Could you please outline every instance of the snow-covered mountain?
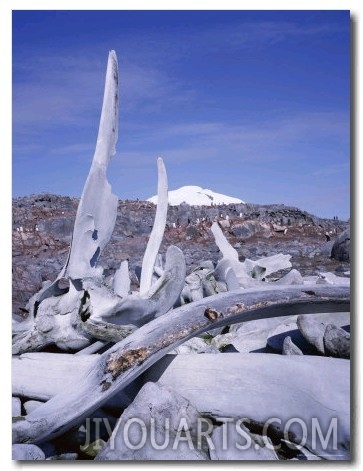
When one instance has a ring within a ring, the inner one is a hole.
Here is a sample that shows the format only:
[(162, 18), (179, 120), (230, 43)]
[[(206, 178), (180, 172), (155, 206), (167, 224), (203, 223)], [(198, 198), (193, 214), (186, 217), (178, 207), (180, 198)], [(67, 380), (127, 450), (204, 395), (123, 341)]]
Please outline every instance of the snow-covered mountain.
[[(173, 206), (177, 206), (184, 202), (192, 206), (205, 206), (239, 203), (246, 203), (240, 199), (213, 192), (212, 190), (202, 188), (198, 186), (184, 186), (178, 189), (168, 192), (169, 198), (169, 205)], [(153, 196), (147, 200), (156, 204), (157, 202), (157, 196)]]

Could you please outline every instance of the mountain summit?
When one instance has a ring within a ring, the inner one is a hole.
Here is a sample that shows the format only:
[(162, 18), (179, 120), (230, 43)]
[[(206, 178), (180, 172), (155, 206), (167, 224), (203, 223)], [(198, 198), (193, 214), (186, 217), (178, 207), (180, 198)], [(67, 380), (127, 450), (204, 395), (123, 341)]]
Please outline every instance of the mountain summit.
[[(206, 206), (239, 203), (246, 203), (240, 199), (213, 192), (212, 190), (202, 188), (198, 186), (184, 186), (178, 189), (168, 192), (169, 201), (169, 205), (173, 206), (177, 206), (183, 203), (187, 203), (191, 206)], [(153, 196), (147, 200), (156, 204), (157, 202), (157, 196)]]

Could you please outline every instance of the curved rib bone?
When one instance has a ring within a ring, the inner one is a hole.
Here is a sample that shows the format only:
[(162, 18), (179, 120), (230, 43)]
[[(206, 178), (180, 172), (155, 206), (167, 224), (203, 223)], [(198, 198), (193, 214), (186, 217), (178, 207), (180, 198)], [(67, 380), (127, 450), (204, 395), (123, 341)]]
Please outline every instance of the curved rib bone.
[(243, 321), (303, 313), (348, 311), (350, 292), (349, 287), (320, 285), (308, 291), (302, 286), (267, 287), (262, 290), (251, 289), (241, 290), (215, 295), (197, 302), (185, 305), (148, 323), (101, 355), (95, 367), (79, 378), (79, 382), (72, 391), (58, 395), (13, 425), (13, 438), (15, 443), (38, 443), (55, 437), (65, 432), (85, 418), (90, 413), (123, 388), (159, 359), (174, 348), (190, 338), (210, 329)]
[(146, 294), (151, 287), (152, 283), (152, 277), (155, 263), (164, 233), (167, 218), (168, 200), (168, 186), (166, 170), (162, 158), (158, 158), (157, 162), (158, 168), (158, 196), (156, 213), (153, 226), (145, 252), (143, 259), (140, 284), (140, 295), (142, 296)]

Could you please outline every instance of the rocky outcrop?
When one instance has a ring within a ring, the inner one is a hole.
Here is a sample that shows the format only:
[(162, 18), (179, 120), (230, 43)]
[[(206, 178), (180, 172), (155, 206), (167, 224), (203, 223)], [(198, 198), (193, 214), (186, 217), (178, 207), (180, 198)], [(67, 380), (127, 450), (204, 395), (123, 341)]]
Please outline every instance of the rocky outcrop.
[(331, 257), (339, 261), (350, 262), (350, 228), (348, 228), (339, 235), (335, 241), (333, 245), (331, 253)]
[(248, 238), (257, 233), (264, 233), (268, 234), (272, 231), (269, 224), (257, 221), (246, 221), (241, 223), (235, 224), (232, 229), (233, 236), (244, 238)]
[[(281, 205), (267, 205), (238, 204), (204, 207), (196, 207), (184, 204), (168, 208), (167, 224), (160, 252), (165, 254), (168, 245), (177, 245), (184, 252), (188, 275), (205, 260), (211, 260), (215, 265), (220, 258), (220, 253), (214, 241), (210, 228), (213, 221), (228, 222), (227, 227), (223, 229), (225, 235), (237, 251), (241, 262), (246, 258), (254, 260), (279, 253), (287, 253), (292, 255), (291, 264), (303, 275), (314, 275), (321, 271), (333, 271), (339, 262), (329, 258), (330, 253), (324, 249), (326, 231), (342, 231), (348, 224), (332, 220), (320, 219), (296, 208), (292, 208)], [(17, 317), (26, 316), (25, 306), (30, 297), (39, 290), (45, 280), (54, 281), (66, 261), (79, 199), (49, 194), (13, 198), (13, 312)], [(100, 265), (106, 268), (104, 272), (106, 277), (113, 275), (123, 261), (128, 260), (131, 279), (131, 290), (139, 289), (139, 281), (136, 275), (137, 267), (141, 267), (142, 259), (153, 224), (157, 206), (149, 202), (123, 200), (118, 202), (116, 225), (110, 242), (100, 257)], [(286, 225), (287, 233), (274, 231), (273, 225)], [(349, 266), (345, 264), (344, 269), (349, 271)]]

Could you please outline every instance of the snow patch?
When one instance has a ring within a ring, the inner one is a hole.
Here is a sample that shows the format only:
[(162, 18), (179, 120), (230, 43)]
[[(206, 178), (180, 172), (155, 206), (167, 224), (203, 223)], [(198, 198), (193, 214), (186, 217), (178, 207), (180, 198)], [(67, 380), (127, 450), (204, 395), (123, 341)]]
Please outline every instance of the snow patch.
[[(215, 205), (245, 203), (243, 200), (218, 193), (216, 193), (211, 190), (202, 188), (198, 186), (184, 186), (178, 189), (168, 192), (169, 205), (173, 206), (177, 206), (184, 203), (194, 206), (208, 206)], [(153, 196), (147, 200), (155, 204), (157, 203), (157, 196)]]

